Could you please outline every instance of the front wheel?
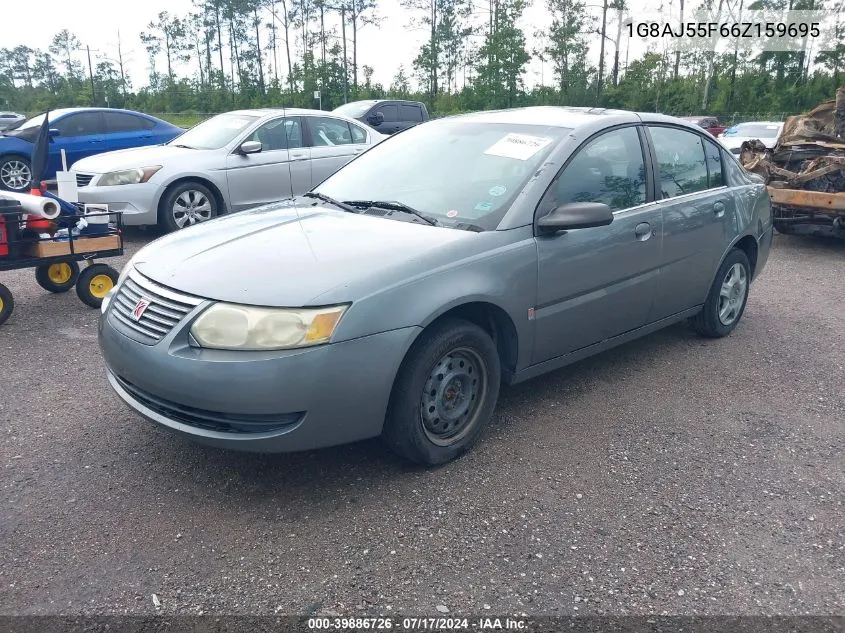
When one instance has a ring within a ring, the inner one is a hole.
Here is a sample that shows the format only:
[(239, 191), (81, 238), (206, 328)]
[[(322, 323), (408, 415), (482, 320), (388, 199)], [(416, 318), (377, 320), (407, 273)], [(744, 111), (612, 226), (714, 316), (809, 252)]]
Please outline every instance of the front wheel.
[(0, 158), (0, 189), (4, 189), (19, 193), (26, 193), (30, 190), (32, 179), (32, 173), (29, 159), (22, 156), (13, 155)]
[(453, 460), (471, 447), (491, 419), (498, 398), (501, 376), (500, 362), (495, 344), (487, 333), (475, 324), (459, 319), (449, 319), (422, 333), (405, 358), (396, 379), (388, 408), (383, 435), (384, 440), (393, 451), (410, 461), (427, 465), (438, 465)]
[(101, 307), (103, 300), (108, 293), (116, 284), (119, 277), (118, 271), (108, 265), (102, 264), (95, 264), (86, 268), (80, 274), (76, 286), (77, 295), (82, 302), (91, 307), (96, 308)]
[(183, 182), (172, 187), (164, 194), (160, 208), (160, 219), (167, 232), (172, 232), (215, 218), (219, 212), (217, 200), (211, 190), (206, 186), (198, 182)]
[(732, 332), (738, 324), (744, 312), (750, 287), (751, 271), (749, 260), (743, 251), (736, 248), (730, 251), (719, 268), (701, 312), (690, 320), (692, 328), (701, 335), (711, 338), (725, 337)]

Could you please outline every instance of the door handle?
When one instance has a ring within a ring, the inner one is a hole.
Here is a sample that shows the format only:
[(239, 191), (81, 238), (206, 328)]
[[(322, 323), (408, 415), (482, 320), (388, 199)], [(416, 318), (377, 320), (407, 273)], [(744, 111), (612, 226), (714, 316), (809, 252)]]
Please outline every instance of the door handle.
[(304, 160), (306, 159), (306, 155), (301, 153), (291, 153), (290, 157), (292, 161), (297, 161)]
[(650, 224), (646, 222), (644, 222), (637, 225), (635, 229), (635, 234), (638, 240), (643, 241), (648, 240), (652, 236), (652, 232)]
[(713, 205), (713, 211), (717, 217), (723, 217), (725, 210), (725, 204), (720, 201), (716, 201)]

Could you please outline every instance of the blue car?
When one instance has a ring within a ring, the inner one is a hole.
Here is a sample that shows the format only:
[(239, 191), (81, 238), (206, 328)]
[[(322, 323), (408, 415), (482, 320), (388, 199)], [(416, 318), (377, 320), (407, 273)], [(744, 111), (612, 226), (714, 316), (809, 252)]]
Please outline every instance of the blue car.
[[(46, 179), (52, 179), (62, 167), (61, 150), (65, 150), (68, 168), (79, 159), (104, 152), (166, 143), (186, 130), (146, 114), (126, 110), (102, 108), (70, 108), (53, 110), (49, 113), (50, 127), (50, 151)], [(18, 192), (28, 192), (31, 187), (32, 175), (30, 161), (44, 113), (30, 119), (13, 129), (0, 133), (0, 188)]]

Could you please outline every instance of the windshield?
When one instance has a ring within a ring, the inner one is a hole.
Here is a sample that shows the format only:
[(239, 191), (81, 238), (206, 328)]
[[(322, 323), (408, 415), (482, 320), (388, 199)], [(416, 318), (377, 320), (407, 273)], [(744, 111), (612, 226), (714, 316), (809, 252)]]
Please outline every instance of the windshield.
[(740, 124), (730, 130), (731, 134), (745, 137), (766, 138), (773, 138), (777, 137), (780, 129), (780, 124), (750, 123)]
[(375, 146), (324, 181), (315, 191), (341, 201), (367, 200), (401, 202), (447, 226), (462, 223), (473, 224), (488, 230), (495, 229), (515, 198), (548, 154), (570, 130), (562, 127), (466, 122), (459, 120), (443, 121), (411, 128)]
[(354, 118), (360, 117), (370, 109), (376, 102), (371, 101), (366, 102), (355, 102), (342, 105), (332, 111), (335, 113), (340, 114)]
[(258, 120), (260, 116), (254, 115), (228, 113), (215, 116), (197, 125), (171, 141), (168, 145), (179, 146), (185, 146), (195, 149), (220, 149), (228, 144), (253, 123)]

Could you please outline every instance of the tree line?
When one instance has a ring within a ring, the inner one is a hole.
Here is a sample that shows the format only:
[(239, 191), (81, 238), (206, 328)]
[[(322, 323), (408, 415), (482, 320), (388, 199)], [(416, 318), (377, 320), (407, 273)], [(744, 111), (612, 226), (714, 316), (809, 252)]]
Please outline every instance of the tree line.
[[(196, 0), (188, 16), (161, 12), (137, 37), (147, 57), (148, 77), (132, 78), (126, 70), (126, 43), (119, 38), (112, 51), (93, 50), (67, 29), (57, 33), (46, 51), (23, 45), (0, 49), (0, 106), (28, 112), (73, 105), (106, 105), (152, 112), (213, 112), (261, 106), (317, 107), (313, 91), (320, 91), (323, 110), (357, 99), (397, 97), (424, 101), (436, 116), (483, 109), (538, 105), (599, 106), (682, 114), (779, 116), (799, 112), (831, 97), (843, 80), (842, 63), (845, 58), (843, 0), (754, 0), (746, 9), (777, 8), (824, 11), (835, 22), (840, 41), (826, 51), (774, 52), (674, 52), (653, 48), (629, 59), (630, 39), (623, 36), (622, 21), (629, 8), (622, 0), (540, 0), (547, 18), (542, 28), (526, 34), (522, 18), (532, 0), (400, 0), (410, 19), (406, 27), (423, 28), (427, 36), (417, 55), (399, 68), (388, 86), (373, 82), (374, 68), (359, 63), (358, 46), (362, 37), (376, 38), (383, 19), (378, 0)], [(687, 0), (687, 16), (697, 8), (742, 10), (744, 0)], [(531, 59), (540, 62), (542, 81), (527, 88), (526, 75)], [(662, 0), (657, 10), (667, 14), (670, 2), (680, 2), (680, 16), (684, 16), (684, 0)]]

